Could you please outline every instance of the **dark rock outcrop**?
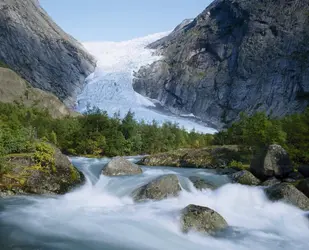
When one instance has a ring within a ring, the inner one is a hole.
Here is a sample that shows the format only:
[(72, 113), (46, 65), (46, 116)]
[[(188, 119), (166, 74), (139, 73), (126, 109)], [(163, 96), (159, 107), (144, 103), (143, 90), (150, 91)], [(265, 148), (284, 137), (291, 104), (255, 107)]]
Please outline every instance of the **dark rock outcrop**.
[(309, 165), (304, 165), (302, 166), (301, 166), (298, 168), (298, 172), (302, 174), (305, 178), (309, 178)]
[(116, 176), (131, 175), (135, 175), (140, 174), (143, 172), (141, 168), (137, 165), (129, 161), (123, 157), (114, 157), (109, 163), (108, 162), (104, 168), (103, 167), (102, 174), (103, 174), (107, 176)]
[(159, 54), (164, 55), (163, 59), (148, 66), (143, 67), (135, 74), (134, 89), (142, 95), (158, 100), (175, 113), (192, 113), (204, 121), (209, 122), (219, 128), (236, 120), (241, 112), (252, 114), (258, 111), (263, 111), (274, 117), (279, 117), (304, 110), (308, 106), (309, 86), (309, 48), (308, 44), (309, 32), (309, 1), (271, 0), (216, 0), (191, 22), (176, 30), (166, 37), (150, 45), (149, 48), (157, 49)]
[(303, 193), (309, 198), (309, 178), (306, 179), (301, 181), (300, 181), (296, 187), (299, 190)]
[(197, 176), (190, 176), (189, 179), (193, 184), (195, 188), (199, 190), (208, 189), (213, 189), (215, 188), (214, 185), (213, 185), (209, 183), (203, 179)]
[(272, 201), (283, 201), (298, 207), (301, 209), (305, 210), (309, 210), (309, 198), (308, 198), (300, 191), (294, 186), (290, 184), (286, 183), (280, 183), (282, 184), (277, 184), (272, 186), (265, 189), (265, 192), (268, 198)]
[(244, 185), (258, 185), (260, 184), (260, 180), (255, 177), (252, 173), (246, 170), (242, 170), (244, 171), (240, 171), (231, 175), (230, 177), (234, 183), (238, 183)]
[(178, 178), (176, 175), (170, 174), (168, 175), (164, 175), (139, 188), (133, 192), (133, 197), (135, 201), (141, 201), (149, 199), (156, 200), (161, 200), (169, 197), (173, 197), (178, 196), (178, 195), (181, 190)]
[(0, 197), (16, 195), (29, 194), (64, 194), (73, 188), (83, 183), (85, 179), (84, 175), (80, 172), (72, 165), (67, 156), (63, 155), (59, 149), (53, 148), (50, 160), (53, 164), (49, 166), (46, 162), (42, 163), (38, 163), (35, 159), (35, 154), (10, 156), (6, 163), (7, 165), (7, 169), (5, 173), (1, 173), (0, 178)]
[(192, 230), (203, 233), (213, 234), (224, 229), (228, 227), (228, 225), (224, 218), (219, 214), (213, 210), (209, 208), (196, 205), (190, 205), (185, 208), (182, 211), (181, 223), (183, 232), (187, 233), (188, 231)]
[(95, 65), (95, 61), (93, 57), (85, 51), (83, 47), (73, 38), (67, 34), (53, 22), (46, 12), (42, 9), (36, 0), (2, 0), (0, 3), (0, 35), (1, 39), (0, 46), (0, 60), (6, 64), (26, 80), (33, 86), (42, 90), (51, 92), (57, 96), (61, 101), (70, 104), (78, 92), (83, 86), (85, 78), (94, 70)]
[(261, 180), (265, 180), (269, 178), (276, 177), (282, 179), (287, 177), (293, 172), (293, 168), (288, 153), (279, 145), (271, 145), (263, 150), (262, 150), (255, 155), (251, 163), (250, 167), (250, 171)]

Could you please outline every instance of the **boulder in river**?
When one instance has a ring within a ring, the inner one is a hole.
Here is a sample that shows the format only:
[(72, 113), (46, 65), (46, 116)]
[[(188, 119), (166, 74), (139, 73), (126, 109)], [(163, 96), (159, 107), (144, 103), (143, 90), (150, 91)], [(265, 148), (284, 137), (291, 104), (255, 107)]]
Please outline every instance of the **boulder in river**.
[(135, 201), (141, 201), (149, 199), (156, 200), (161, 200), (170, 197), (174, 197), (178, 196), (181, 189), (178, 178), (176, 175), (171, 174), (162, 176), (139, 188), (133, 192), (133, 197)]
[(299, 190), (303, 193), (308, 197), (309, 197), (309, 178), (306, 179), (301, 181), (300, 181), (296, 187)]
[(283, 201), (298, 207), (301, 209), (305, 210), (309, 210), (309, 198), (300, 191), (294, 186), (290, 184), (286, 183), (281, 183), (272, 186), (265, 189), (265, 192), (268, 198), (272, 201)]
[(187, 233), (188, 231), (192, 230), (203, 233), (213, 234), (224, 229), (228, 227), (226, 220), (218, 213), (210, 208), (191, 204), (182, 210), (181, 214), (181, 223), (183, 232)]
[(110, 162), (106, 164), (102, 171), (103, 175), (110, 176), (116, 176), (133, 175), (137, 175), (142, 173), (142, 169), (137, 165), (131, 162), (123, 157), (114, 157)]
[(231, 175), (230, 176), (233, 182), (238, 183), (244, 185), (258, 185), (260, 184), (260, 180), (255, 177), (252, 173), (246, 170), (241, 170), (243, 171), (240, 171)]
[(304, 165), (302, 166), (301, 166), (298, 168), (298, 172), (302, 174), (305, 178), (309, 178), (309, 165)]
[(278, 184), (282, 183), (281, 182), (281, 181), (274, 177), (272, 178), (267, 180), (262, 183), (261, 185), (267, 187), (272, 186)]
[(293, 168), (288, 153), (279, 145), (274, 144), (270, 146), (256, 154), (251, 163), (250, 167), (250, 171), (257, 177), (262, 180), (267, 180), (268, 178), (275, 177), (282, 179), (288, 177), (289, 174), (293, 172)]
[(214, 189), (215, 187), (211, 184), (206, 181), (202, 178), (197, 176), (190, 176), (189, 179), (193, 184), (195, 188), (199, 190), (208, 189)]
[(7, 157), (4, 163), (6, 165), (5, 172), (0, 175), (0, 196), (6, 196), (26, 194), (63, 194), (84, 182), (84, 175), (80, 172), (72, 165), (67, 156), (63, 155), (59, 149), (47, 143), (38, 143), (36, 146), (36, 151), (33, 153), (16, 155)]

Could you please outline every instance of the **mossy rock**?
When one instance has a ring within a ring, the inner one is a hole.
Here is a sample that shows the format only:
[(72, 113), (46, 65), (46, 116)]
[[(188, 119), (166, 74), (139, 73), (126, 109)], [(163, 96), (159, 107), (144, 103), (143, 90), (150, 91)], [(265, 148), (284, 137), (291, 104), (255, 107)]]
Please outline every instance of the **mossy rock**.
[(228, 225), (226, 221), (220, 214), (213, 210), (209, 208), (191, 204), (182, 210), (181, 215), (181, 219), (182, 231), (186, 233), (192, 230), (202, 233), (213, 234), (219, 231), (226, 229)]
[(156, 154), (144, 157), (138, 164), (142, 165), (151, 166), (167, 166), (174, 167), (197, 168), (208, 168), (212, 169), (221, 168), (229, 165), (233, 161), (240, 161), (242, 153), (239, 150), (237, 146), (216, 146), (214, 147), (209, 147), (201, 149), (181, 149), (168, 152), (164, 153)]
[(143, 201), (148, 199), (155, 200), (161, 200), (170, 197), (174, 197), (178, 196), (181, 190), (178, 178), (176, 175), (170, 174), (169, 175), (165, 175), (157, 178), (149, 183), (139, 188), (133, 192), (133, 197), (135, 201)]
[(246, 170), (242, 170), (244, 171), (240, 171), (231, 175), (230, 177), (234, 183), (238, 183), (244, 185), (258, 185), (260, 184), (260, 180), (256, 178), (253, 174)]
[(40, 143), (40, 148), (34, 154), (20, 155), (15, 155), (7, 158), (7, 163), (11, 166), (0, 177), (0, 195), (5, 196), (17, 194), (64, 194), (73, 188), (83, 183), (85, 179), (83, 174), (74, 167), (66, 156), (61, 153), (60, 150), (49, 144), (44, 143)]
[(210, 189), (215, 189), (214, 185), (213, 185), (209, 183), (203, 179), (197, 176), (190, 176), (189, 179), (193, 184), (195, 188), (199, 190)]

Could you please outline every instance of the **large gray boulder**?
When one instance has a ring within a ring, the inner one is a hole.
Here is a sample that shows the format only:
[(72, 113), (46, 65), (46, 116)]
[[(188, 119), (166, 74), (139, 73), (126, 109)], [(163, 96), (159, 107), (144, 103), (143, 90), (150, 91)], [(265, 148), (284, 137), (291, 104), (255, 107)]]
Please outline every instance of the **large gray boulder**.
[(256, 154), (251, 162), (250, 171), (257, 177), (262, 180), (265, 180), (274, 177), (281, 179), (289, 176), (293, 172), (293, 168), (288, 153), (279, 145), (274, 144), (262, 150)]
[(48, 15), (41, 7), (37, 0), (0, 0), (0, 35), (1, 39), (0, 48), (0, 60), (6, 64), (34, 87), (53, 93), (62, 101), (68, 104), (73, 104), (74, 99), (85, 83), (85, 78), (95, 69), (95, 59), (85, 50), (81, 44), (72, 37), (63, 31)]
[(203, 233), (213, 234), (224, 229), (228, 227), (228, 225), (225, 219), (219, 214), (215, 211), (209, 208), (191, 204), (182, 210), (181, 214), (181, 223), (183, 232), (187, 233), (188, 231), (192, 230)]
[(139, 188), (133, 192), (133, 197), (135, 201), (141, 201), (149, 199), (156, 200), (161, 200), (170, 197), (174, 197), (178, 196), (181, 190), (181, 189), (177, 175), (170, 174), (168, 175), (164, 175)]
[(242, 170), (244, 171), (240, 171), (231, 175), (230, 178), (231, 178), (233, 182), (238, 183), (244, 185), (258, 185), (260, 184), (260, 180), (255, 177), (252, 173), (246, 170)]
[(300, 181), (296, 187), (299, 190), (303, 193), (308, 197), (309, 197), (309, 178), (306, 179), (301, 181)]
[(140, 174), (143, 172), (141, 168), (137, 165), (129, 161), (123, 157), (114, 157), (110, 162), (106, 164), (102, 171), (102, 174), (108, 176), (116, 176), (131, 175), (135, 175)]
[(213, 189), (215, 188), (214, 185), (213, 185), (209, 183), (205, 180), (200, 177), (196, 176), (190, 176), (189, 179), (193, 184), (195, 188), (199, 190), (208, 189)]
[(308, 23), (309, 4), (307, 0), (292, 1), (288, 0), (277, 1), (273, 0), (218, 0), (211, 3), (205, 10), (192, 21), (177, 29), (168, 36), (150, 45), (150, 48), (157, 49), (165, 58), (148, 66), (143, 67), (135, 74), (134, 89), (141, 94), (158, 100), (172, 111), (176, 113), (186, 112), (191, 113), (205, 121), (211, 123), (220, 128), (225, 124), (235, 121), (241, 112), (252, 114), (258, 111), (263, 111), (272, 116), (277, 117), (305, 110), (308, 104), (309, 82), (309, 53), (307, 39), (309, 34)]
[(301, 209), (305, 210), (309, 210), (309, 200), (307, 196), (305, 195), (294, 186), (290, 184), (286, 183), (280, 183), (282, 184), (277, 184), (272, 186), (265, 189), (265, 192), (268, 198), (272, 201), (283, 201), (298, 207)]

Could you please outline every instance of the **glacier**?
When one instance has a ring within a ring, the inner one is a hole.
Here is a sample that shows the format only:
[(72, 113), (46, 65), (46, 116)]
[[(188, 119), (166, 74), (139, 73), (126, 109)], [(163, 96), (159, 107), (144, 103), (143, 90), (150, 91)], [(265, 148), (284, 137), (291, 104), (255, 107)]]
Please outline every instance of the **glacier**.
[(132, 86), (133, 74), (136, 71), (142, 66), (150, 64), (161, 59), (161, 56), (155, 55), (155, 51), (146, 48), (147, 45), (169, 34), (169, 32), (163, 32), (143, 37), (121, 42), (89, 42), (83, 43), (84, 47), (97, 58), (97, 66), (95, 72), (90, 75), (86, 80), (86, 84), (84, 88), (77, 98), (77, 111), (84, 112), (88, 106), (92, 107), (95, 106), (105, 111), (111, 116), (115, 113), (119, 113), (122, 118), (129, 110), (135, 113), (135, 118), (139, 121), (143, 120), (148, 123), (155, 120), (160, 124), (167, 122), (177, 123), (182, 127), (189, 131), (193, 129), (198, 132), (205, 133), (214, 133), (217, 131), (200, 122), (191, 114), (185, 114), (181, 116), (175, 115), (170, 112), (156, 109), (158, 101), (149, 99), (135, 92)]

